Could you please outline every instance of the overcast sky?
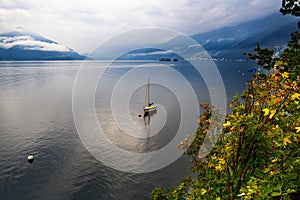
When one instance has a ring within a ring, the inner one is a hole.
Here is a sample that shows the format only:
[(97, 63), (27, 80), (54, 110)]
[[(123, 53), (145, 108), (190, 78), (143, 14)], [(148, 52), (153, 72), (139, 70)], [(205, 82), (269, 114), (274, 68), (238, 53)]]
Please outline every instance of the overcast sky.
[(0, 32), (16, 31), (15, 30), (37, 33), (43, 36), (73, 49), (81, 53), (87, 53), (96, 48), (98, 43), (115, 35), (123, 32), (138, 28), (149, 27), (159, 27), (173, 29), (184, 33), (190, 35), (216, 29), (221, 27), (239, 24), (243, 22), (269, 15), (279, 10), (282, 0), (176, 0), (82, 0), (0, 0)]

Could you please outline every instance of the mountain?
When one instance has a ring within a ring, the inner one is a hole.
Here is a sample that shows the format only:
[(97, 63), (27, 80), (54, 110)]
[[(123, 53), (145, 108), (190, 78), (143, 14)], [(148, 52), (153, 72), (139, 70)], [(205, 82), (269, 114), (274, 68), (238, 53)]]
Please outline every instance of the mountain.
[(272, 49), (279, 50), (285, 47), (285, 45), (289, 40), (291, 32), (297, 30), (297, 18), (290, 16), (284, 16), (280, 13), (276, 13), (271, 15), (264, 18), (252, 21), (235, 26), (222, 28), (217, 30), (205, 33), (193, 35), (192, 38), (200, 44), (209, 52), (212, 57), (217, 58), (226, 58), (237, 59), (243, 57), (243, 52), (253, 52), (253, 50), (256, 46), (257, 43), (260, 43), (261, 47), (267, 47)]
[[(243, 55), (244, 52), (252, 52), (258, 42), (262, 48), (267, 47), (271, 49), (274, 49), (278, 52), (284, 49), (290, 38), (290, 33), (297, 30), (297, 18), (292, 16), (284, 16), (280, 13), (276, 13), (261, 19), (251, 21), (234, 26), (221, 28), (213, 31), (193, 35), (190, 37), (197, 41), (215, 60), (224, 60), (247, 59), (247, 56)], [(138, 50), (129, 53), (121, 57), (123, 59), (159, 59), (163, 57), (176, 57), (176, 55), (167, 52), (163, 52), (161, 47), (161, 50), (145, 49)], [(179, 36), (161, 45), (163, 47), (169, 44), (179, 44), (184, 41), (182, 36)]]
[(162, 48), (163, 49), (151, 48), (142, 48), (144, 49), (139, 49), (131, 51), (123, 55), (118, 58), (120, 60), (158, 60), (161, 58), (170, 58), (174, 59), (180, 57), (174, 53), (170, 51), (166, 51)]
[(36, 34), (19, 32), (11, 32), (5, 33), (0, 34), (0, 60), (82, 60), (86, 58), (86, 57), (79, 54), (73, 50), (69, 48), (59, 44), (53, 41)]
[[(258, 42), (263, 47), (267, 47), (276, 50), (277, 53), (284, 49), (286, 44), (289, 40), (291, 32), (297, 30), (297, 18), (292, 16), (283, 16), (280, 12), (266, 17), (230, 27), (226, 27), (216, 30), (204, 33), (194, 35), (190, 36), (205, 48), (214, 59), (221, 60), (248, 59), (243, 53), (246, 52), (252, 52)], [(86, 56), (81, 55), (69, 48), (61, 45), (53, 41), (36, 34), (23, 33), (19, 32), (12, 32), (0, 34), (0, 60), (78, 60), (85, 59)], [(148, 48), (135, 50), (120, 57), (119, 59), (153, 59), (158, 60), (161, 58), (179, 58), (179, 56), (171, 52), (171, 50), (165, 51), (163, 47), (168, 45), (168, 43), (176, 41), (178, 45), (182, 41), (180, 37), (177, 37), (166, 43), (161, 45), (161, 48), (157, 49)]]

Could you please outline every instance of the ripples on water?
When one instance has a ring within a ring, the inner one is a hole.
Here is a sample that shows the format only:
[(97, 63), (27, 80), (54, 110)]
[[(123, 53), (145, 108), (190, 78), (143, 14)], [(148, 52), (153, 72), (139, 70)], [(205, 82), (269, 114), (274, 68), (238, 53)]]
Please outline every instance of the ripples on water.
[[(72, 89), (74, 78), (81, 63), (77, 62), (0, 62), (0, 69), (0, 195), (0, 199), (149, 199), (151, 189), (157, 186), (167, 187), (177, 185), (178, 181), (188, 174), (189, 165), (186, 158), (182, 157), (173, 164), (159, 171), (143, 174), (133, 174), (120, 172), (105, 166), (93, 158), (81, 143), (74, 125), (72, 113)], [(171, 112), (166, 127), (162, 130), (163, 134), (152, 137), (150, 142), (145, 139), (137, 139), (130, 136), (115, 134), (116, 127), (110, 126), (112, 119), (108, 105), (103, 101), (96, 99), (96, 113), (100, 124), (110, 132), (109, 138), (115, 143), (125, 149), (138, 152), (152, 151), (160, 148), (170, 141), (177, 128), (179, 120), (176, 116), (180, 115), (179, 111), (172, 111), (172, 107), (179, 105), (176, 99), (167, 88), (153, 85), (152, 89), (154, 101), (158, 101)], [(249, 79), (250, 75), (242, 76), (240, 71), (246, 70), (242, 68), (230, 67), (233, 63), (221, 63), (219, 68), (222, 73), (229, 98), (233, 96), (236, 90), (241, 90), (246, 79)], [(144, 95), (145, 87), (140, 87), (132, 96), (129, 102), (130, 116), (134, 122), (140, 125), (148, 124), (136, 115), (143, 103), (139, 101)], [(200, 101), (207, 101), (207, 90), (201, 81), (196, 79), (194, 86)], [(116, 63), (120, 67), (113, 70), (120, 72), (130, 66), (130, 62)], [(36, 157), (33, 164), (27, 163), (27, 156), (30, 152)], [(90, 66), (106, 65), (107, 63), (91, 61)], [(103, 87), (97, 89), (110, 93), (111, 89)], [(118, 81), (118, 73), (111, 72), (114, 77)], [(156, 119), (153, 115), (153, 123), (160, 118), (158, 113)], [(235, 67), (240, 63), (234, 63)], [(107, 72), (108, 78), (111, 73)], [(190, 72), (186, 72), (188, 77)]]

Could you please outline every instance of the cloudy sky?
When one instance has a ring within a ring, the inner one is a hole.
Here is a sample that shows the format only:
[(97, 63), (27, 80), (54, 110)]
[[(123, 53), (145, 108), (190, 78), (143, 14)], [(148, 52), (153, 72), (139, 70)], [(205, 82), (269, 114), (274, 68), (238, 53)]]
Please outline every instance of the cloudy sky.
[(269, 15), (279, 10), (281, 2), (280, 0), (173, 0), (78, 0), (0, 0), (0, 32), (16, 31), (15, 30), (37, 33), (68, 47), (72, 48), (81, 53), (88, 53), (104, 40), (123, 32), (138, 28), (149, 27), (157, 27), (173, 29), (189, 35), (204, 32), (226, 26), (235, 25), (247, 21)]

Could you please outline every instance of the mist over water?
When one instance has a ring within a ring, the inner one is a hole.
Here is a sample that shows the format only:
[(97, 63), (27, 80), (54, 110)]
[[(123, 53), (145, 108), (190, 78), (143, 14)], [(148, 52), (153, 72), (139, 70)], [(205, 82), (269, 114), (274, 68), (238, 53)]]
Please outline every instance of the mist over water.
[[(153, 188), (159, 186), (169, 187), (177, 185), (182, 178), (188, 175), (189, 164), (186, 157), (182, 157), (171, 165), (155, 172), (140, 174), (124, 173), (108, 167), (95, 159), (86, 149), (82, 143), (75, 127), (72, 111), (72, 92), (74, 80), (81, 63), (80, 61), (60, 61), (58, 62), (0, 62), (0, 69), (0, 199), (149, 199), (150, 193)], [(112, 64), (111, 68), (105, 71), (104, 76), (100, 81), (95, 94), (95, 106), (96, 116), (99, 123), (105, 130), (107, 136), (114, 144), (123, 149), (134, 152), (145, 152), (154, 151), (161, 148), (169, 142), (177, 131), (180, 120), (180, 107), (175, 95), (181, 88), (167, 88), (162, 85), (151, 83), (151, 100), (159, 105), (156, 113), (149, 118), (137, 117), (142, 110), (147, 81), (133, 92), (129, 100), (125, 105), (129, 108), (129, 119), (144, 131), (140, 134), (153, 134), (158, 126), (164, 127), (156, 134), (149, 138), (136, 138), (126, 134), (116, 125), (111, 108), (111, 97), (115, 83), (132, 67), (143, 64), (152, 65), (158, 64), (148, 61), (119, 61)], [(234, 96), (236, 91), (241, 91), (245, 86), (245, 82), (251, 78), (252, 74), (248, 73), (247, 68), (252, 64), (241, 62), (221, 62), (217, 64), (226, 87), (227, 101)], [(201, 77), (187, 67), (187, 63), (180, 62), (175, 65), (164, 67), (173, 67), (189, 80), (197, 96), (199, 102), (210, 102), (208, 90)], [(88, 76), (95, 76), (95, 70), (106, 66), (109, 62), (99, 61), (87, 61), (90, 67)], [(35, 155), (35, 160), (31, 165), (26, 161), (29, 153)], [(120, 117), (128, 117), (120, 111)], [(85, 125), (88, 126), (89, 121), (84, 121)], [(196, 122), (198, 118), (190, 118)], [(165, 119), (164, 113), (168, 113)], [(164, 119), (165, 123), (161, 124)]]

